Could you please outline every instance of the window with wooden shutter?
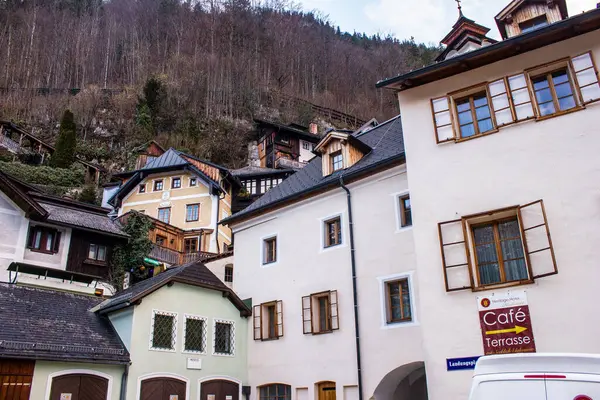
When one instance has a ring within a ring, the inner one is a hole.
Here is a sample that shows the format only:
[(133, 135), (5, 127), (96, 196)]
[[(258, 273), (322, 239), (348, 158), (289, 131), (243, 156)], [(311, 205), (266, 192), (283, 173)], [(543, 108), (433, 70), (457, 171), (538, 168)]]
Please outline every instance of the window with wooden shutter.
[(509, 88), (514, 109), (516, 121), (522, 121), (535, 117), (534, 109), (533, 107), (528, 85), (526, 74), (520, 74), (514, 76), (508, 77)]
[(281, 300), (277, 300), (257, 305), (253, 307), (253, 334), (254, 340), (264, 340), (262, 341), (278, 339), (283, 336), (283, 305)]
[(512, 100), (509, 96), (506, 78), (501, 79), (493, 82), (488, 85), (488, 89), (497, 126), (499, 127), (513, 123), (514, 119), (512, 108)]
[(337, 291), (327, 291), (316, 293), (302, 298), (303, 317), (303, 334), (316, 334), (331, 333), (332, 331), (339, 330), (338, 297)]
[(535, 279), (557, 274), (558, 272), (557, 265), (543, 200), (539, 200), (519, 207), (518, 211), (518, 215), (522, 233), (525, 250), (530, 276)]
[(468, 244), (464, 225), (462, 219), (443, 222), (438, 224), (438, 229), (439, 235), (443, 269), (446, 291), (451, 292), (473, 288), (473, 282)]
[(528, 204), (504, 208), (466, 216), (461, 219), (440, 223), (439, 232), (446, 291), (450, 292), (465, 289), (482, 290), (498, 287), (505, 287), (532, 283), (536, 279), (558, 274), (557, 266), (543, 201), (539, 200)]
[(575, 74), (577, 85), (579, 88), (582, 99), (585, 104), (600, 100), (600, 86), (598, 76), (598, 71), (594, 62), (591, 52), (588, 52), (579, 56), (572, 58), (572, 64)]
[(437, 144), (453, 141), (455, 137), (454, 129), (452, 121), (452, 117), (450, 109), (450, 99), (447, 95), (443, 97), (431, 100), (432, 110), (435, 129)]
[(283, 318), (283, 304), (281, 300), (278, 300), (275, 307), (276, 313), (277, 337), (283, 337), (284, 333)]
[(253, 308), (253, 336), (254, 340), (262, 340), (262, 328), (261, 309), (261, 305), (255, 305)]

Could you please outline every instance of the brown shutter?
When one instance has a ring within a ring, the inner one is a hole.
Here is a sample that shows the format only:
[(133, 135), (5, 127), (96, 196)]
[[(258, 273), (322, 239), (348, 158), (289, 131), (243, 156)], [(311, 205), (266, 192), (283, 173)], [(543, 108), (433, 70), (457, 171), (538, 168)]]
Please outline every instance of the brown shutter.
[(466, 228), (461, 219), (439, 223), (438, 226), (443, 269), (446, 291), (451, 292), (473, 288), (473, 279), (468, 244), (466, 238)]
[(304, 334), (309, 334), (313, 333), (312, 318), (312, 305), (311, 296), (303, 296), (302, 299), (302, 309), (303, 331)]
[(518, 216), (523, 238), (523, 243), (526, 255), (530, 276), (534, 279), (554, 275), (558, 273), (556, 260), (554, 252), (543, 200), (539, 200), (519, 207), (518, 212)]
[(331, 291), (330, 294), (330, 303), (331, 311), (330, 315), (331, 321), (331, 330), (339, 330), (338, 304), (338, 296), (337, 291)]
[(283, 337), (284, 333), (283, 318), (283, 308), (282, 301), (278, 300), (276, 303), (277, 324), (277, 336), (279, 337)]
[(253, 308), (253, 328), (254, 340), (262, 340), (261, 307), (263, 306), (259, 305), (255, 305)]
[(58, 253), (59, 251), (60, 242), (61, 236), (61, 232), (59, 231), (54, 231), (54, 242), (52, 247), (54, 253)]
[(600, 86), (598, 72), (593, 58), (590, 51), (571, 59), (571, 64), (573, 67), (575, 73), (575, 77), (578, 89), (581, 95), (581, 98), (584, 104), (586, 104), (600, 100)]

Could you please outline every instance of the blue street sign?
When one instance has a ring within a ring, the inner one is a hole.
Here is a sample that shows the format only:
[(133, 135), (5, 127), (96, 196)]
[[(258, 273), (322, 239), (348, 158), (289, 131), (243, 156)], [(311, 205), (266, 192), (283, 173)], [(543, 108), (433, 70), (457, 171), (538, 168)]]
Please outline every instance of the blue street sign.
[(453, 358), (447, 359), (447, 371), (464, 370), (474, 369), (477, 361), (481, 356), (472, 356), (474, 357), (457, 358)]

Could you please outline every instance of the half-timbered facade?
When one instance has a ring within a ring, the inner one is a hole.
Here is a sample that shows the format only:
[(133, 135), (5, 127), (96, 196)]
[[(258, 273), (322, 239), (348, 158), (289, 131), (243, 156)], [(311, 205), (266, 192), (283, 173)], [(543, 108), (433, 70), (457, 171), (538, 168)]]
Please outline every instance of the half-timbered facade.
[[(600, 324), (588, 317), (591, 294), (597, 290), (598, 275), (594, 253), (600, 236), (596, 227), (598, 218), (598, 174), (600, 163), (595, 151), (600, 144), (596, 124), (600, 115), (600, 85), (597, 65), (600, 61), (600, 8), (568, 18), (565, 1), (524, 1), (513, 1), (495, 17), (504, 41), (470, 50), (433, 65), (378, 83), (397, 92), (407, 153), (410, 157), (408, 183), (414, 203), (413, 215), (416, 264), (420, 277), (419, 284), (422, 338), (430, 399), (459, 399), (468, 397), (472, 371), (453, 371), (452, 359), (525, 351), (599, 353), (600, 347), (594, 338), (600, 334)], [(491, 304), (518, 304), (516, 308), (494, 311)], [(517, 319), (508, 318), (521, 310)]]

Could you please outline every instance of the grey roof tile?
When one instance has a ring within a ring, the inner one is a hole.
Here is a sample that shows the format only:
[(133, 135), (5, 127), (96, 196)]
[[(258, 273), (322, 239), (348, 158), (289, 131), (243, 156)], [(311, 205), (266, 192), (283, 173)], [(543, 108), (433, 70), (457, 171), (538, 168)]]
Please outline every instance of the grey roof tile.
[(46, 221), (97, 231), (122, 236), (128, 236), (121, 228), (121, 225), (116, 221), (111, 220), (107, 214), (96, 213), (89, 211), (85, 211), (57, 204), (38, 201), (41, 206), (49, 213)]
[(361, 160), (349, 168), (324, 177), (322, 173), (322, 164), (321, 157), (315, 157), (305, 167), (289, 177), (277, 186), (269, 190), (260, 198), (243, 210), (222, 221), (226, 223), (251, 214), (267, 210), (274, 204), (293, 199), (310, 190), (338, 181), (341, 175), (345, 177), (375, 167), (380, 163), (403, 156), (405, 152), (400, 115), (365, 132), (356, 134), (356, 138), (372, 148)]
[(0, 319), (1, 323), (0, 336), (0, 357), (22, 357), (45, 360), (53, 360), (120, 363), (129, 362), (129, 354), (117, 334), (108, 320), (91, 312), (90, 309), (102, 301), (100, 298), (57, 291), (0, 283)]
[(148, 170), (160, 168), (180, 166), (184, 166), (188, 164), (188, 162), (180, 156), (179, 152), (172, 148), (170, 148), (163, 154), (141, 168), (141, 170)]

